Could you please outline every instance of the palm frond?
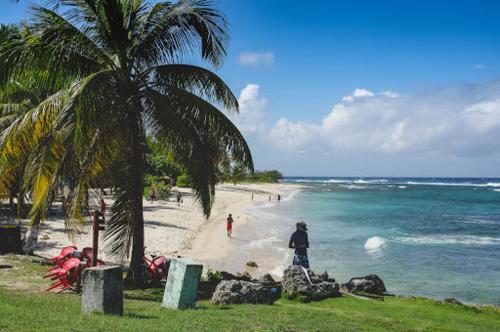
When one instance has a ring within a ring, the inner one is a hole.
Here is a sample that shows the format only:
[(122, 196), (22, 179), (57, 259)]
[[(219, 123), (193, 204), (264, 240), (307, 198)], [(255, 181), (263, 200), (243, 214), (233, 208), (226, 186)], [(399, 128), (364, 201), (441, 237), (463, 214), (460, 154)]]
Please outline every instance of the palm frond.
[(165, 2), (156, 4), (148, 14), (143, 16), (144, 21), (141, 35), (138, 39), (132, 53), (137, 59), (137, 66), (149, 65), (149, 66), (161, 64), (167, 62), (176, 62), (189, 56), (201, 54), (202, 58), (208, 61), (215, 66), (220, 66), (225, 55), (229, 39), (227, 31), (227, 21), (224, 15), (214, 8), (211, 1), (203, 0), (180, 0), (175, 3)]
[(152, 68), (154, 87), (164, 92), (168, 91), (172, 87), (190, 92), (199, 95), (210, 102), (222, 105), (226, 110), (238, 112), (238, 103), (237, 99), (223, 80), (214, 73), (206, 69), (197, 66), (180, 64), (170, 64), (168, 65), (163, 65)]

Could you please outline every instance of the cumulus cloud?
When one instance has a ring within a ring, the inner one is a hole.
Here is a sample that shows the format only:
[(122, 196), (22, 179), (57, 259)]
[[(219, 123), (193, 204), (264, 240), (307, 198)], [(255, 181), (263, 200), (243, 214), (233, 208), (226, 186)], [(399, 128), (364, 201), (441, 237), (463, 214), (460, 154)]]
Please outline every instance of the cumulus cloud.
[(268, 102), (265, 98), (260, 97), (260, 87), (256, 84), (247, 84), (241, 91), (238, 100), (240, 108), (240, 112), (236, 115), (232, 115), (233, 120), (241, 131), (247, 134), (250, 134), (262, 130), (265, 120), (266, 109)]
[(273, 52), (265, 51), (259, 52), (241, 52), (238, 58), (238, 62), (242, 65), (251, 67), (255, 68), (263, 66), (269, 66), (273, 64), (275, 57)]
[(313, 146), (328, 151), (376, 151), (388, 153), (407, 152), (430, 153), (444, 153), (448, 155), (463, 156), (484, 155), (500, 150), (500, 81), (477, 85), (468, 85), (436, 91), (418, 95), (407, 95), (392, 91), (373, 92), (367, 89), (357, 89), (351, 94), (343, 97), (320, 122), (293, 121), (283, 118), (273, 125), (268, 134), (273, 142), (279, 142), (278, 147), (292, 151), (299, 151)]

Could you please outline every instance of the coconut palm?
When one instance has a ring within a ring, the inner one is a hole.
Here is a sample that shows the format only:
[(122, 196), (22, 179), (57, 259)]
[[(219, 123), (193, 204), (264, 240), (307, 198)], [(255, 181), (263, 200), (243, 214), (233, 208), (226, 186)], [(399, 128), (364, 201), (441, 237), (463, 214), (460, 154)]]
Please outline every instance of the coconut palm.
[(85, 196), (95, 180), (107, 173), (114, 186), (115, 200), (111, 210), (105, 235), (112, 253), (131, 255), (129, 274), (136, 283), (143, 281), (142, 258), (144, 251), (144, 223), (142, 207), (143, 183), (143, 164), (147, 132), (169, 149), (190, 175), (195, 196), (199, 201), (205, 215), (209, 216), (214, 197), (218, 162), (221, 154), (228, 153), (248, 169), (253, 170), (251, 155), (243, 136), (218, 107), (235, 112), (239, 109), (237, 100), (226, 84), (213, 71), (181, 62), (200, 56), (202, 60), (217, 68), (225, 57), (228, 42), (227, 23), (224, 16), (206, 0), (182, 0), (174, 3), (163, 2), (152, 5), (140, 0), (51, 0), (47, 7), (35, 6), (24, 34), (5, 43), (0, 48), (0, 85), (22, 75), (32, 67), (49, 74), (33, 78), (35, 86), (63, 86), (13, 122), (3, 133), (0, 147), (11, 156), (28, 155), (29, 160), (24, 176), (35, 197), (31, 214), (45, 217), (50, 197), (58, 178), (62, 178), (70, 189), (66, 220), (67, 230), (75, 230), (83, 221), (81, 207)]

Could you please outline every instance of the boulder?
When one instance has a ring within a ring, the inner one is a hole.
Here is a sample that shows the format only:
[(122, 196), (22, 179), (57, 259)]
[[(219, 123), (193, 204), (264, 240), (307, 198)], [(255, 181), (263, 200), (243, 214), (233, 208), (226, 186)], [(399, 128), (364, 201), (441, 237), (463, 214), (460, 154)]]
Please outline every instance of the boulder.
[(272, 277), (270, 274), (264, 274), (260, 279), (259, 277), (259, 282), (263, 284), (275, 284), (276, 282)]
[(315, 274), (311, 271), (308, 270), (309, 280), (303, 268), (299, 266), (289, 266), (284, 272), (282, 280), (282, 286), (284, 291), (293, 297), (299, 297), (299, 299), (305, 302), (313, 300), (319, 300), (331, 297), (336, 297), (341, 296), (339, 289), (339, 285), (333, 281), (329, 281)]
[(358, 277), (352, 278), (346, 283), (342, 284), (341, 290), (345, 292), (357, 292), (361, 291), (373, 294), (381, 295), (386, 292), (386, 288), (383, 281), (375, 274), (371, 274), (363, 277)]
[(461, 302), (454, 298), (447, 298), (443, 300), (444, 303), (458, 305), (464, 305)]
[(225, 271), (220, 271), (220, 275), (223, 281), (224, 280), (234, 280), (245, 281), (249, 281), (249, 282), (253, 280), (251, 275), (247, 272), (243, 273), (244, 274), (239, 273), (236, 275), (233, 274)]
[(248, 261), (246, 264), (246, 266), (256, 268), (258, 268), (258, 266), (256, 262), (252, 261)]
[(240, 304), (244, 303), (259, 304), (271, 304), (280, 298), (280, 293), (279, 288), (267, 288), (259, 283), (237, 280), (223, 280), (218, 285), (212, 297), (212, 303), (217, 305)]

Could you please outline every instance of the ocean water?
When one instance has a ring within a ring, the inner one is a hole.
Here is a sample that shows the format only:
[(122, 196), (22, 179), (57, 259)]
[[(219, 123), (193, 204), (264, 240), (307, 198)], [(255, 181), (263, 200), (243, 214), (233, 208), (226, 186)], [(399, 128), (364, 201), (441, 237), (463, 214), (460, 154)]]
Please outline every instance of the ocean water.
[(269, 202), (251, 210), (262, 233), (267, 235), (261, 241), (273, 242), (273, 254), (282, 257), (283, 264), (277, 268), (276, 273), (290, 262), (292, 253), (287, 247), (288, 238), (295, 228), (294, 223), (300, 220), (307, 221), (311, 246), (309, 252), (312, 269), (319, 272), (326, 270), (339, 281), (345, 281), (352, 277), (376, 273), (383, 279), (389, 292), (396, 294), (423, 296), (439, 299), (454, 297), (466, 303), (500, 305), (500, 179), (435, 178), (286, 178), (284, 182), (299, 183), (305, 187), (301, 191), (285, 194), (281, 202)]

